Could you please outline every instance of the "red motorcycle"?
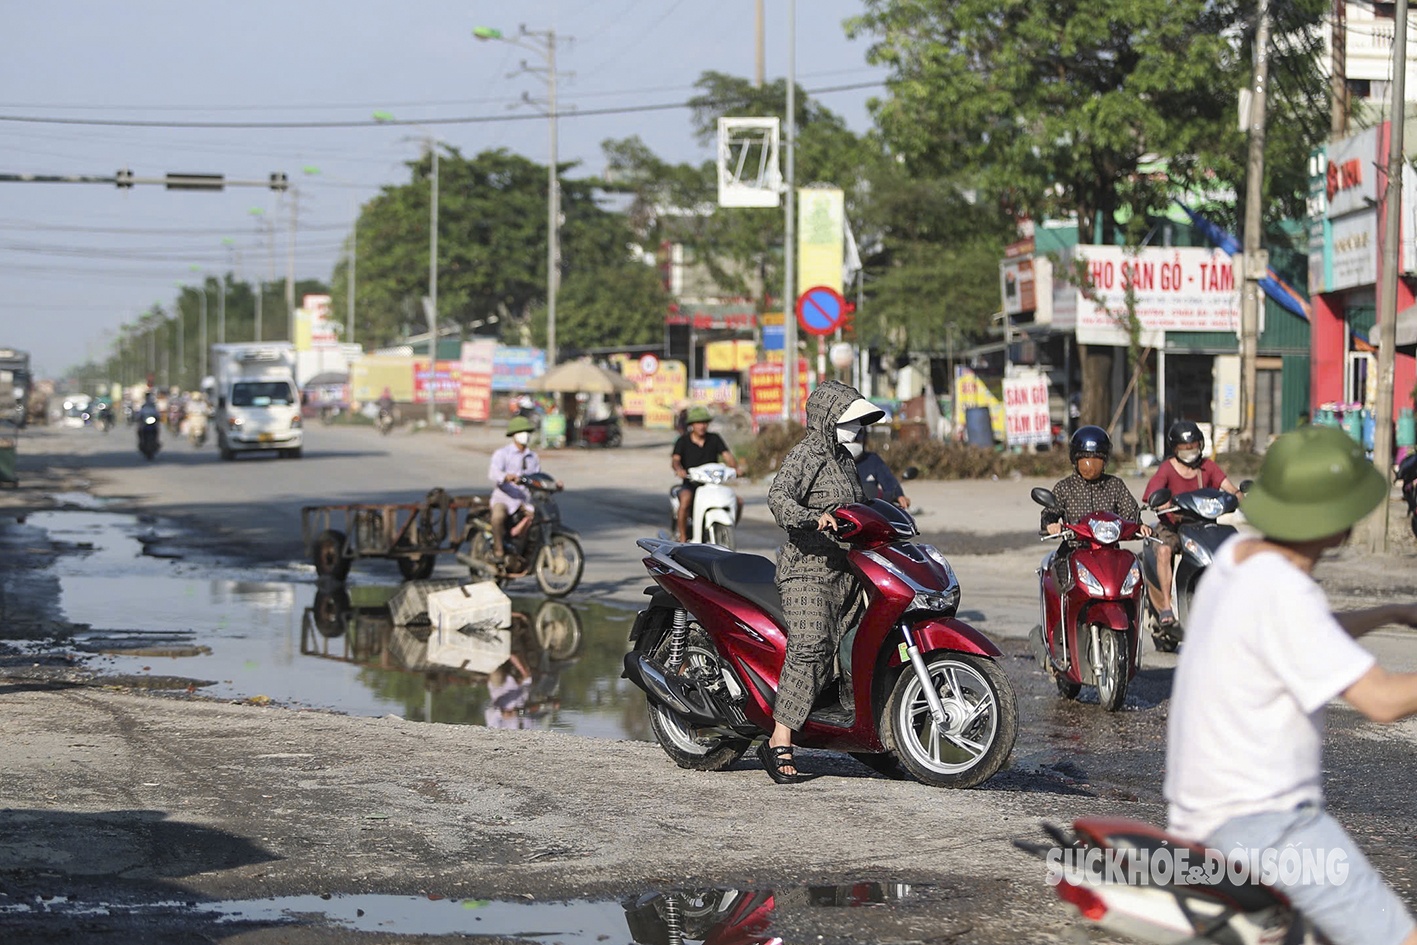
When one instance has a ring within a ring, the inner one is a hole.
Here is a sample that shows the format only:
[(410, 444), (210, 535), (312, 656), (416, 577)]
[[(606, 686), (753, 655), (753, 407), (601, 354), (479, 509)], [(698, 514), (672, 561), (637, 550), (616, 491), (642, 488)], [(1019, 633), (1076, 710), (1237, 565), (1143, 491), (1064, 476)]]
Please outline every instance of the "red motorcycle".
[[(947, 559), (936, 548), (908, 540), (918, 533), (908, 513), (880, 500), (838, 508), (836, 538), (850, 545), (847, 557), (866, 597), (865, 617), (842, 637), (836, 658), (841, 671), (820, 696), (795, 744), (849, 753), (874, 770), (898, 777), (905, 773), (935, 787), (973, 787), (991, 777), (1007, 760), (1017, 734), (1017, 706), (1010, 682), (995, 661), (1003, 654), (986, 636), (955, 618), (961, 590)], [(623, 676), (647, 693), (651, 727), (661, 747), (682, 768), (724, 770), (773, 728), (772, 712), (788, 639), (772, 561), (711, 545), (642, 538), (637, 544), (649, 554), (642, 561), (658, 584), (645, 590), (653, 598), (634, 623)]]
[[(1129, 683), (1139, 669), (1139, 629), (1144, 586), (1136, 554), (1119, 546), (1119, 542), (1141, 538), (1140, 523), (1125, 521), (1111, 512), (1095, 512), (1074, 523), (1064, 523), (1062, 532), (1045, 540), (1070, 536), (1079, 544), (1068, 562), (1070, 581), (1065, 592), (1057, 586), (1051, 553), (1037, 571), (1040, 581), (1040, 623), (1029, 635), (1039, 664), (1053, 677), (1061, 695), (1075, 699), (1083, 685), (1096, 685), (1101, 706), (1109, 712), (1121, 709)], [(1050, 510), (1060, 510), (1052, 491), (1037, 487), (1031, 491), (1032, 500)], [(1168, 491), (1159, 489), (1147, 503), (1153, 509), (1171, 499)]]

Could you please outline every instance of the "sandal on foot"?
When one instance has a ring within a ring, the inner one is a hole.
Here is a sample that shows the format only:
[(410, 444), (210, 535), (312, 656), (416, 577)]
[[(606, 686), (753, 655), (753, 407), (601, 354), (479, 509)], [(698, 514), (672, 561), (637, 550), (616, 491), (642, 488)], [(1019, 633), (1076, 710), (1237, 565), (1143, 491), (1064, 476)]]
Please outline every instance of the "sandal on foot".
[(781, 768), (786, 767), (797, 768), (793, 761), (793, 746), (770, 746), (766, 740), (761, 742), (757, 750), (757, 756), (767, 772), (774, 782), (781, 784), (796, 783), (802, 780), (800, 772), (793, 774), (787, 774)]
[(1174, 627), (1177, 623), (1176, 617), (1171, 609), (1163, 609), (1158, 616), (1158, 622), (1161, 627)]

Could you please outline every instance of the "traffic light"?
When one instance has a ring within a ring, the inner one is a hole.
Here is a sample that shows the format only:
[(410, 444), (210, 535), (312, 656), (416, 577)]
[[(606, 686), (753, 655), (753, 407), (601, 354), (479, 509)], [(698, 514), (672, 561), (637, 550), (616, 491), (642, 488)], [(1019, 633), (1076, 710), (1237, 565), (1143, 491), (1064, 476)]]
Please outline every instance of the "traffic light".
[(270, 173), (269, 180), (269, 185), (271, 190), (279, 192), (283, 192), (289, 190), (289, 185), (287, 175), (281, 172)]
[(117, 171), (115, 175), (115, 184), (120, 189), (131, 189), (133, 186), (133, 173), (130, 169), (124, 168)]

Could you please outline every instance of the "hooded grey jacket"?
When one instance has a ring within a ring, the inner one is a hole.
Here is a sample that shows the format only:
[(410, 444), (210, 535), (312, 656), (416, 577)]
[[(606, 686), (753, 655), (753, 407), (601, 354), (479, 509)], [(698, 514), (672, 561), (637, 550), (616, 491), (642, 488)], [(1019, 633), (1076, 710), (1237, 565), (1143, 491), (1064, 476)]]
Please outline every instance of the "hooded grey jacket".
[(778, 551), (777, 582), (804, 577), (824, 577), (847, 572), (846, 550), (818, 529), (816, 523), (821, 514), (864, 499), (855, 465), (846, 448), (837, 443), (836, 421), (860, 395), (854, 388), (836, 381), (825, 381), (806, 400), (807, 430), (802, 440), (788, 452), (768, 492), (768, 503), (778, 525), (788, 532), (788, 540)]

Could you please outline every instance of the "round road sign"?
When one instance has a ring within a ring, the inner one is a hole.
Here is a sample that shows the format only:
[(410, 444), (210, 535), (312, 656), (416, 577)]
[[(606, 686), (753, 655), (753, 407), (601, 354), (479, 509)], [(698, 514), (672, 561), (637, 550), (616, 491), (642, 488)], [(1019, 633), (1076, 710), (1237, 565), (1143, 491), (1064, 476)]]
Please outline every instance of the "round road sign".
[(831, 334), (841, 326), (848, 311), (847, 306), (841, 294), (833, 288), (825, 286), (816, 286), (806, 290), (797, 300), (796, 311), (799, 323), (805, 332), (820, 336)]
[(652, 375), (656, 373), (659, 365), (659, 359), (654, 355), (650, 353), (645, 353), (639, 360), (639, 366), (641, 374), (646, 375)]

